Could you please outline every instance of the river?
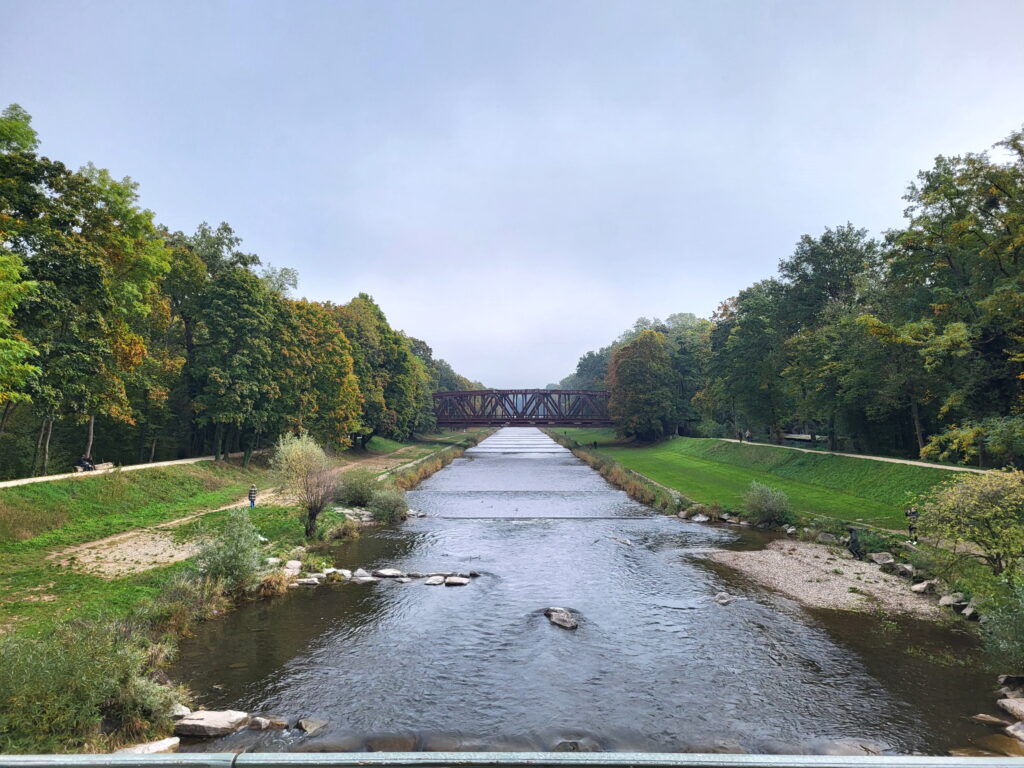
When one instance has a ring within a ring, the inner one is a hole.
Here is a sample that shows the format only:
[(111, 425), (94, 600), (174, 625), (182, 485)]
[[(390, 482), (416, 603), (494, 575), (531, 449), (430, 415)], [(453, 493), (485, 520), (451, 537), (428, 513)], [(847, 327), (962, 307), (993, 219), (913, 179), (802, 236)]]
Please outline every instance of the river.
[[(216, 621), (206, 622), (183, 644), (174, 675), (191, 687), (204, 707), (323, 719), (330, 724), (312, 737), (295, 730), (240, 734), (184, 746), (183, 750), (284, 750), (447, 749), (512, 750), (583, 749), (675, 751), (821, 752), (834, 740), (869, 741), (893, 752), (936, 754), (981, 741), (988, 732), (966, 717), (992, 708), (991, 673), (976, 664), (977, 651), (969, 633), (916, 621), (806, 609), (705, 559), (711, 549), (761, 547), (769, 534), (731, 527), (697, 524), (663, 516), (633, 501), (537, 429), (504, 428), (409, 493), (410, 505), (427, 514), (393, 529), (374, 530), (337, 552), (338, 567), (394, 567), (406, 571), (478, 571), (481, 575), (464, 587), (425, 586), (424, 582), (326, 585), (247, 605)], [(577, 611), (581, 625), (573, 632), (554, 627), (542, 613), (550, 605)], [(712, 598), (722, 590), (741, 598), (723, 607)]]

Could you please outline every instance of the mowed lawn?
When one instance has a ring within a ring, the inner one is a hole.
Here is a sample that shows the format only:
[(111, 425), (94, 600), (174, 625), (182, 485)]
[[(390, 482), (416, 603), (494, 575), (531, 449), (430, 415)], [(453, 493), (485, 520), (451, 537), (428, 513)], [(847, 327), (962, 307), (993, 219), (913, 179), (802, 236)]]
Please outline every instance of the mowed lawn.
[(904, 509), (914, 497), (955, 478), (959, 474), (948, 470), (797, 451), (765, 445), (733, 443), (714, 439), (679, 438), (648, 446), (636, 446), (616, 442), (610, 430), (559, 430), (586, 447), (598, 442), (598, 450), (629, 468), (702, 503), (718, 503), (727, 508), (739, 508), (751, 483), (755, 481), (787, 492), (794, 511), (899, 530), (905, 527)]

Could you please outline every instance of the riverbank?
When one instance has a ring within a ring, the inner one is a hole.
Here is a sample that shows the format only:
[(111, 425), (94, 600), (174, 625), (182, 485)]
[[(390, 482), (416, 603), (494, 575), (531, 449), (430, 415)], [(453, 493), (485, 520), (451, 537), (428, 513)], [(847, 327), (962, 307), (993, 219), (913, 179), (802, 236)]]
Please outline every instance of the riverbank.
[(937, 621), (951, 615), (941, 611), (935, 601), (911, 591), (908, 579), (885, 573), (873, 562), (855, 560), (841, 555), (839, 550), (820, 544), (790, 539), (781, 539), (770, 542), (762, 550), (718, 551), (708, 555), (711, 560), (729, 567), (771, 589), (782, 593), (808, 607), (863, 612), (877, 611), (908, 614), (923, 619)]
[(739, 509), (752, 482), (758, 482), (786, 492), (795, 513), (871, 526), (886, 530), (905, 530), (904, 510), (915, 498), (956, 477), (959, 473), (950, 469), (784, 449), (772, 446), (703, 438), (677, 438), (650, 445), (622, 444), (610, 430), (560, 429), (551, 432), (620, 463), (624, 466), (703, 504), (717, 504), (728, 510)]

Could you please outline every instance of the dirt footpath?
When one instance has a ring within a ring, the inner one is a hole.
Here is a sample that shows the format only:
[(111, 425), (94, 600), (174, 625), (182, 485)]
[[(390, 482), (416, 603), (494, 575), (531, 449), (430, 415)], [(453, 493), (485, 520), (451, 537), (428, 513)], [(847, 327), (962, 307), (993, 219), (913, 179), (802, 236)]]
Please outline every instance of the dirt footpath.
[(807, 606), (857, 611), (881, 611), (907, 613), (926, 619), (938, 620), (941, 614), (935, 601), (910, 591), (911, 580), (884, 573), (873, 563), (843, 558), (825, 545), (794, 540), (774, 540), (762, 551), (718, 551), (710, 555), (712, 560), (726, 565), (770, 588), (780, 592)]

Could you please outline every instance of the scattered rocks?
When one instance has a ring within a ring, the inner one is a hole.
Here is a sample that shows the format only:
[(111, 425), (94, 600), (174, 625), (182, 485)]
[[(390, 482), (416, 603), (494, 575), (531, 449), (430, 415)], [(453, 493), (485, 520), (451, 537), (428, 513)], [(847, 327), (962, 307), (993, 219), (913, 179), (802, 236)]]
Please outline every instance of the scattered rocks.
[(871, 561), (879, 565), (887, 565), (895, 562), (894, 556), (888, 552), (867, 553), (867, 558)]
[(436, 576), (430, 576), (425, 580), (424, 584), (430, 586), (441, 585), (445, 583), (445, 577), (440, 575)]
[(544, 610), (544, 614), (552, 624), (567, 630), (575, 630), (578, 626), (578, 622), (569, 610), (561, 607), (550, 607)]
[(1011, 721), (1006, 720), (1002, 718), (983, 713), (974, 715), (970, 719), (975, 722), (996, 727), (1003, 728), (1012, 725)]
[(698, 513), (689, 519), (693, 522), (702, 523), (708, 522), (712, 519), (706, 515)]
[(313, 578), (319, 581), (326, 581), (328, 575), (326, 571), (321, 572), (317, 572), (309, 573), (307, 575), (308, 578)]
[(737, 599), (736, 597), (731, 595), (726, 592), (720, 592), (715, 595), (714, 600), (717, 604), (725, 606), (729, 604)]
[[(980, 615), (977, 610), (976, 603), (973, 598), (961, 611), (961, 615), (965, 618), (971, 621), (980, 621)], [(1023, 715), (1020, 719), (1024, 719)]]
[(337, 569), (336, 573), (346, 580), (351, 579), (353, 575), (352, 571), (345, 569)]
[(444, 584), (446, 587), (463, 586), (468, 585), (470, 581), (469, 577), (457, 576), (449, 576), (444, 579)]
[(417, 579), (422, 578), (426, 575), (421, 573), (411, 571), (406, 574), (407, 577), (411, 579)]
[(937, 583), (937, 580), (926, 580), (913, 585), (912, 584), (911, 591), (920, 594), (927, 594), (933, 592)]
[(312, 735), (328, 725), (328, 721), (310, 718), (303, 718), (298, 721), (297, 727), (308, 735)]
[(372, 575), (381, 578), (398, 578), (403, 577), (407, 574), (399, 570), (391, 568), (386, 568), (382, 569), (373, 570)]
[(139, 744), (116, 750), (116, 754), (151, 754), (170, 753), (177, 752), (180, 742), (179, 737), (170, 737), (161, 740)]
[(285, 563), (285, 569), (290, 570), (301, 571), (302, 565), (301, 561), (297, 560), (290, 560)]
[(797, 534), (798, 530), (796, 526), (790, 525), (784, 528), (785, 533), (791, 536)]
[(838, 538), (834, 535), (826, 532), (821, 532), (823, 533), (819, 533), (816, 539), (818, 543), (825, 544), (838, 544), (839, 542)]
[(360, 584), (380, 582), (380, 578), (372, 576), (361, 576), (355, 575), (351, 579), (352, 583)]
[(250, 730), (280, 730), (287, 729), (288, 723), (285, 719), (277, 717), (265, 717), (260, 716), (253, 717), (249, 724)]
[(295, 581), (295, 584), (301, 586), (310, 586), (314, 587), (319, 586), (320, 580), (311, 576), (306, 578), (300, 578)]
[(409, 583), (413, 581), (413, 579), (406, 576), (407, 577), (400, 577), (395, 579), (396, 583)]
[(372, 575), (364, 569), (360, 568), (355, 570), (352, 574), (353, 578), (364, 578), (369, 577)]
[(950, 606), (960, 603), (964, 603), (966, 597), (961, 593), (952, 593), (939, 598), (938, 604), (943, 607)]
[(192, 709), (179, 703), (173, 706), (170, 713), (171, 720), (178, 720), (192, 713)]
[(1018, 721), (1024, 721), (1024, 699), (1018, 699), (1013, 698), (1009, 699), (1001, 699), (997, 701), (998, 705)]
[(181, 736), (192, 736), (209, 737), (227, 735), (248, 723), (249, 719), (248, 713), (233, 710), (215, 711), (202, 710), (191, 713), (176, 722), (174, 730), (175, 734)]
[(689, 509), (682, 509), (677, 513), (677, 517), (684, 520), (689, 519), (692, 513)]

